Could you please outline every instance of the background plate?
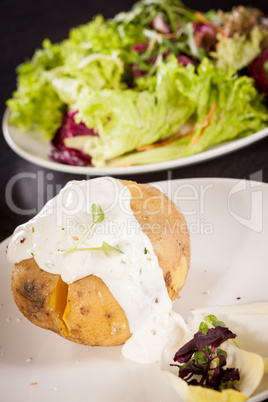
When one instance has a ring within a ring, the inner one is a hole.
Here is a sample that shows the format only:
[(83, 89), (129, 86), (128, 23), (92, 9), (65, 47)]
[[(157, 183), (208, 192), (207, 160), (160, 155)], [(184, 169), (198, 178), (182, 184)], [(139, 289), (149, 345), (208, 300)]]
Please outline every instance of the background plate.
[[(37, 327), (26, 320), (17, 309), (11, 295), (10, 284), (12, 265), (6, 259), (5, 252), (8, 240), (0, 244), (0, 259), (1, 263), (0, 282), (0, 400), (11, 402), (25, 401), (52, 402), (89, 402), (116, 402), (120, 401), (137, 402), (180, 402), (179, 398), (159, 369), (159, 364), (149, 365), (141, 365), (133, 363), (123, 358), (120, 346), (108, 348), (100, 347), (93, 348), (72, 343), (59, 337), (55, 334)], [(206, 306), (268, 301), (267, 291), (268, 231), (268, 209), (263, 207), (268, 204), (268, 185), (263, 183), (222, 179), (189, 179), (157, 183), (153, 185), (161, 188), (179, 205), (186, 218), (191, 233), (192, 253), (191, 266), (185, 286), (181, 293), (181, 298), (174, 303), (174, 310), (181, 313), (184, 318), (188, 317), (191, 309)], [(268, 375), (266, 374), (252, 401), (261, 401), (268, 397)], [(265, 353), (268, 357), (268, 342)]]
[(268, 127), (256, 133), (244, 138), (223, 143), (213, 147), (201, 153), (187, 157), (165, 162), (135, 166), (125, 167), (103, 168), (87, 167), (83, 167), (66, 165), (55, 162), (48, 158), (50, 147), (49, 142), (44, 140), (38, 132), (24, 132), (15, 127), (8, 124), (9, 109), (6, 109), (3, 119), (3, 131), (6, 141), (13, 151), (26, 160), (40, 166), (50, 169), (67, 173), (94, 175), (115, 175), (138, 174), (153, 172), (186, 166), (215, 158), (229, 153), (247, 146), (267, 136), (268, 134)]

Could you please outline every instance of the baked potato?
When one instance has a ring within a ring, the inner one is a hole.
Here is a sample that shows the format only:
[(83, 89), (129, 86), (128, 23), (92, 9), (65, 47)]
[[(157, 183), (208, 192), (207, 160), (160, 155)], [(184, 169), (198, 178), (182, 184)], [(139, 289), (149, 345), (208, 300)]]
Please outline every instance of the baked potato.
[[(118, 345), (127, 341), (131, 334), (127, 318), (123, 310), (103, 281), (95, 275), (89, 275), (70, 284), (63, 282), (60, 275), (52, 274), (39, 268), (35, 260), (31, 258), (15, 264), (12, 275), (12, 290), (14, 299), (18, 307), (25, 317), (36, 325), (53, 331), (65, 338), (81, 344), (107, 346)], [(129, 181), (120, 181), (131, 191), (131, 208), (142, 229), (149, 238), (162, 270), (169, 297), (173, 301), (179, 297), (179, 293), (185, 282), (190, 263), (190, 240), (185, 220), (181, 212), (169, 198), (157, 189), (148, 184), (139, 184)]]

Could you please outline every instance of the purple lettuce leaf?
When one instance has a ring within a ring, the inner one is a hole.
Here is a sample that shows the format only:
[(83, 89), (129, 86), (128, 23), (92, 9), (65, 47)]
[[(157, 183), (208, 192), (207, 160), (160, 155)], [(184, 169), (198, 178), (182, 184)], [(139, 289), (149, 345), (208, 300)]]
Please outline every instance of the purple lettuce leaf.
[(138, 53), (143, 53), (145, 50), (146, 52), (146, 50), (148, 46), (148, 44), (144, 43), (141, 43), (137, 44), (131, 47), (133, 48), (130, 48)]
[(268, 49), (267, 49), (263, 51), (263, 52), (259, 57), (255, 59), (249, 69), (249, 75), (252, 76), (255, 81), (255, 84), (258, 90), (268, 96)]
[(192, 24), (193, 24), (194, 32), (194, 37), (196, 45), (199, 48), (203, 48), (207, 53), (212, 50), (215, 46), (217, 41), (216, 32), (216, 30), (212, 27), (208, 25), (202, 24), (204, 23), (194, 21)]
[(224, 342), (229, 339), (237, 337), (234, 333), (233, 333), (226, 327), (218, 326), (214, 328), (208, 329), (207, 334), (201, 333), (203, 332), (198, 332), (194, 335), (193, 339), (188, 342), (179, 349), (176, 353), (174, 357), (174, 361), (181, 363), (185, 363), (191, 358), (192, 354), (196, 352), (197, 350), (201, 351), (207, 346), (211, 346), (212, 351), (214, 351)]
[(165, 21), (162, 15), (160, 13), (153, 18), (151, 22), (151, 26), (155, 31), (166, 34), (170, 33), (171, 31), (169, 26)]
[(134, 63), (131, 67), (132, 67), (132, 72), (133, 76), (135, 79), (148, 74), (148, 71), (142, 70), (140, 68), (138, 64)]
[(177, 57), (178, 63), (184, 66), (186, 66), (190, 64), (195, 66), (195, 63), (188, 57), (182, 54)]
[(186, 377), (188, 377), (187, 380), (188, 380), (194, 375), (203, 375), (204, 371), (204, 367), (195, 363), (191, 363), (180, 369), (179, 373), (179, 377), (186, 380)]
[(66, 147), (64, 143), (64, 139), (70, 137), (85, 135), (91, 135), (95, 136), (97, 135), (93, 130), (86, 127), (84, 123), (75, 123), (74, 117), (77, 111), (70, 111), (65, 113), (64, 113), (61, 127), (57, 131), (54, 137), (51, 142), (51, 148), (49, 156), (52, 159), (60, 163), (76, 166), (91, 166), (91, 157), (83, 152), (78, 150)]
[(178, 376), (191, 385), (200, 386), (217, 390), (221, 390), (227, 388), (235, 388), (235, 384), (239, 379), (239, 371), (234, 368), (225, 368), (227, 361), (227, 353), (218, 347), (225, 341), (236, 337), (237, 336), (226, 327), (222, 326), (217, 326), (213, 328), (207, 329), (206, 332), (198, 331), (191, 340), (181, 347), (174, 356), (174, 361), (181, 364), (172, 364), (173, 366), (177, 366), (179, 370)]

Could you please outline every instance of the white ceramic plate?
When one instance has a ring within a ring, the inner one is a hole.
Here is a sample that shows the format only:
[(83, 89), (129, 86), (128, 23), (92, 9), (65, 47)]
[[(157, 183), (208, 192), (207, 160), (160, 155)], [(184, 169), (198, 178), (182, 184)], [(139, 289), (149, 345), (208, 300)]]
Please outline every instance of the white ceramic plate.
[[(0, 400), (11, 402), (37, 401), (42, 402), (89, 402), (116, 402), (120, 401), (137, 402), (182, 402), (168, 383), (158, 364), (150, 365), (141, 365), (130, 362), (121, 356), (121, 346), (108, 348), (98, 347), (93, 348), (72, 343), (51, 332), (38, 328), (26, 320), (19, 311), (13, 301), (10, 289), (10, 281), (12, 265), (6, 261), (5, 250), (9, 240), (5, 240), (0, 246), (0, 259), (1, 263), (0, 284)], [(268, 208), (268, 185), (263, 183), (222, 179), (188, 179), (153, 184), (161, 188), (178, 204), (185, 215), (190, 229), (192, 246), (192, 258), (190, 271), (180, 299), (175, 302), (173, 309), (187, 318), (192, 308), (224, 304), (237, 304), (249, 302), (268, 301), (267, 285), (268, 281), (267, 263), (268, 259)], [(263, 381), (251, 401), (261, 401), (268, 397), (268, 375), (266, 374)], [(268, 356), (268, 345), (264, 353)]]
[(3, 118), (3, 131), (6, 141), (13, 151), (23, 158), (37, 165), (50, 169), (67, 173), (92, 175), (116, 175), (139, 174), (149, 172), (153, 172), (175, 168), (189, 165), (212, 159), (245, 147), (267, 136), (268, 134), (268, 127), (248, 137), (237, 140), (229, 141), (210, 148), (206, 151), (195, 155), (170, 161), (158, 163), (137, 166), (105, 168), (85, 167), (71, 166), (58, 163), (51, 160), (48, 156), (50, 148), (49, 142), (44, 140), (38, 132), (24, 132), (8, 124), (9, 109), (7, 109)]

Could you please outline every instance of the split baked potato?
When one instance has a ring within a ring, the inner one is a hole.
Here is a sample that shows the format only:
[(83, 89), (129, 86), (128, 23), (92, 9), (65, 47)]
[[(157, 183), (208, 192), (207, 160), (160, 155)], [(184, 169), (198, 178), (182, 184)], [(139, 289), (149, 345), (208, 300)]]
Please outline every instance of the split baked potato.
[[(36, 261), (32, 258), (15, 264), (12, 275), (12, 290), (14, 299), (18, 307), (25, 317), (36, 325), (53, 331), (65, 338), (81, 344), (108, 346), (123, 344), (131, 335), (128, 322), (124, 312), (103, 281), (98, 276), (90, 275), (68, 285), (62, 281), (60, 275), (52, 274), (39, 268)], [(123, 185), (127, 186), (131, 193), (131, 208), (142, 229), (150, 240), (161, 267), (169, 296), (172, 301), (179, 297), (179, 293), (185, 282), (190, 263), (190, 241), (185, 219), (180, 211), (171, 200), (157, 189), (148, 184), (139, 184), (129, 181), (122, 181)]]

